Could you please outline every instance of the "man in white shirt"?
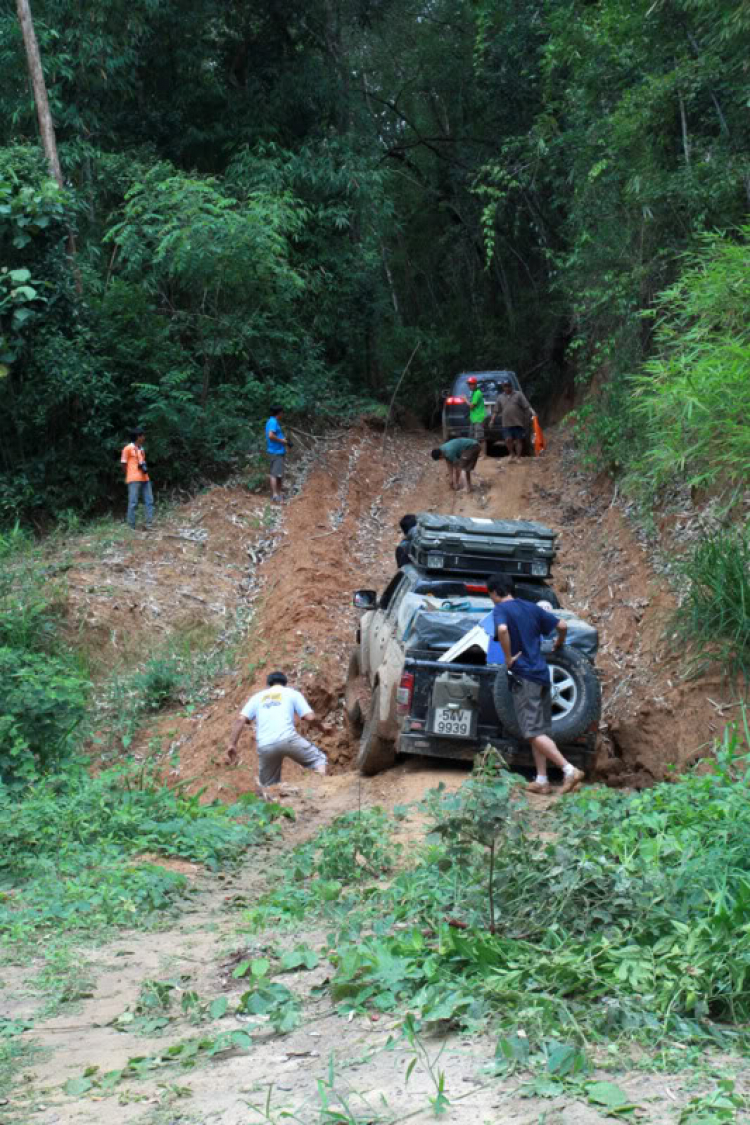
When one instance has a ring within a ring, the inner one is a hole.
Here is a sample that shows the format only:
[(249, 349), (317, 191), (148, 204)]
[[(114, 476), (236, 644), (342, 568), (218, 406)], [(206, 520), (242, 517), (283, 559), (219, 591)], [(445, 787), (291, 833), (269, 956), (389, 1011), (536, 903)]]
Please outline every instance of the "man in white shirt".
[(287, 686), (287, 676), (282, 672), (273, 672), (267, 678), (267, 688), (254, 694), (242, 709), (233, 727), (228, 749), (228, 760), (233, 763), (237, 757), (237, 746), (242, 730), (254, 720), (256, 725), (256, 736), (259, 764), (259, 785), (263, 788), (280, 783), (282, 763), (286, 756), (303, 766), (321, 774), (326, 774), (327, 757), (321, 750), (299, 734), (295, 727), (295, 715), (310, 727), (325, 729), (302, 694)]

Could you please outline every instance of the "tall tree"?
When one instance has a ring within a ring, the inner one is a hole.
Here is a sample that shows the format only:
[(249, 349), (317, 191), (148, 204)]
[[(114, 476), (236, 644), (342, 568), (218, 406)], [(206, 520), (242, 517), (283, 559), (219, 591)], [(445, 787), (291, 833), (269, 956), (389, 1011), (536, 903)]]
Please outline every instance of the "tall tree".
[(51, 173), (61, 189), (63, 186), (63, 178), (59, 159), (54, 125), (50, 109), (40, 52), (30, 7), (29, 0), (16, 0), (17, 11), (22, 32), (29, 72), (32, 84), (42, 143)]

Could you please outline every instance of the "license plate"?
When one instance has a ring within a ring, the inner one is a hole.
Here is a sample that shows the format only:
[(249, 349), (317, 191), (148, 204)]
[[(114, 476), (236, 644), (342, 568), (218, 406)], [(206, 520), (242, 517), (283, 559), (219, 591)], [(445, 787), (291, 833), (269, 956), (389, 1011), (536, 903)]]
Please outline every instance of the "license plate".
[(468, 709), (438, 708), (433, 712), (432, 723), (432, 732), (441, 735), (455, 737), (472, 737), (472, 725), (473, 711)]

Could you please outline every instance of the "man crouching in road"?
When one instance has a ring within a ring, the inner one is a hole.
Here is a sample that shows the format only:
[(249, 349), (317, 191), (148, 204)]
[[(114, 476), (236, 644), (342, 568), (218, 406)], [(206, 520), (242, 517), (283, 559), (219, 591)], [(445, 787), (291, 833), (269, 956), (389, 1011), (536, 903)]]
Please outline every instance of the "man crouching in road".
[(448, 470), (450, 489), (458, 491), (462, 486), (463, 479), (467, 492), (472, 492), (471, 475), (476, 466), (480, 451), (480, 445), (476, 440), (468, 438), (454, 438), (445, 442), (439, 447), (432, 450), (430, 455), (434, 461), (445, 460)]
[(287, 686), (287, 676), (278, 670), (267, 677), (267, 688), (252, 695), (242, 710), (233, 727), (228, 749), (228, 759), (231, 764), (237, 759), (237, 745), (244, 726), (255, 720), (259, 767), (259, 784), (262, 789), (280, 783), (283, 759), (288, 757), (303, 766), (321, 774), (326, 774), (327, 757), (321, 750), (299, 734), (295, 727), (295, 715), (309, 726), (326, 730), (301, 693)]
[(568, 623), (536, 605), (514, 597), (515, 589), (512, 579), (505, 575), (495, 575), (488, 580), (488, 593), (495, 605), (493, 617), (498, 639), (504, 653), (507, 670), (511, 669), (517, 685), (513, 692), (516, 717), (523, 737), (530, 742), (537, 771), (535, 781), (528, 785), (528, 791), (544, 794), (553, 792), (547, 778), (547, 761), (551, 762), (563, 771), (563, 783), (559, 792), (567, 793), (579, 786), (585, 774), (570, 764), (561, 753), (551, 737), (551, 687), (548, 667), (541, 651), (541, 639), (557, 630), (555, 649), (564, 645)]

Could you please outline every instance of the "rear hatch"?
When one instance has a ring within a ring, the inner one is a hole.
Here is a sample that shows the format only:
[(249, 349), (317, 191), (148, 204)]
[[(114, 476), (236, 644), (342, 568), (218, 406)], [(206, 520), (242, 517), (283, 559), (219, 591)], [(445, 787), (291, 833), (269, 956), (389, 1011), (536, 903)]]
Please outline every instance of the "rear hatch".
[(467, 433), (469, 428), (469, 400), (472, 395), (467, 381), (472, 373), (477, 380), (477, 386), (482, 392), (487, 413), (485, 423), (489, 423), (489, 418), (499, 395), (500, 379), (506, 376), (511, 382), (515, 390), (520, 388), (514, 372), (463, 373), (456, 378), (450, 394), (444, 401), (444, 419), (448, 433), (455, 436)]

